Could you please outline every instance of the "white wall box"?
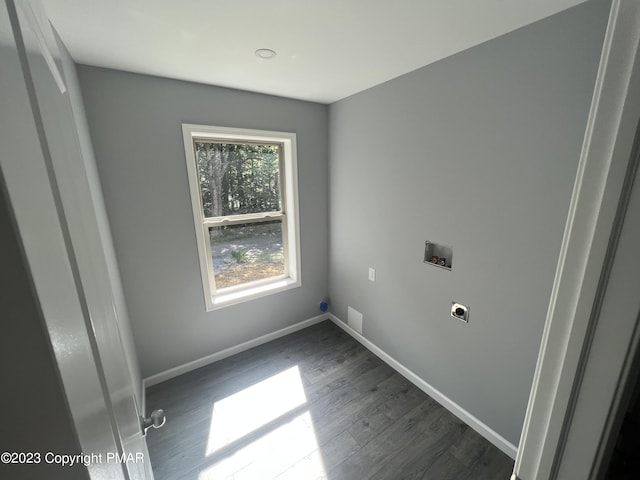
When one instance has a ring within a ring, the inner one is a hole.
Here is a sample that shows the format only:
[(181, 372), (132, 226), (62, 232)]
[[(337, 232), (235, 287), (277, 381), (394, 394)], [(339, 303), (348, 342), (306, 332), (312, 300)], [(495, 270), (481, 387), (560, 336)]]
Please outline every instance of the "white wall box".
[(453, 250), (451, 246), (435, 243), (427, 240), (425, 243), (424, 263), (439, 267), (448, 270), (452, 270), (452, 264)]

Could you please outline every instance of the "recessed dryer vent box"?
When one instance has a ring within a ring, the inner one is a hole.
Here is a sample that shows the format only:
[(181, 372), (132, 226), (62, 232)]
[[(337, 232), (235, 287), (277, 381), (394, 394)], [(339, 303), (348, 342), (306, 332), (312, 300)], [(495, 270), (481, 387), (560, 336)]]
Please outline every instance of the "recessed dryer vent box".
[(425, 244), (424, 263), (439, 267), (448, 270), (452, 269), (453, 250), (451, 246), (436, 243), (427, 240)]

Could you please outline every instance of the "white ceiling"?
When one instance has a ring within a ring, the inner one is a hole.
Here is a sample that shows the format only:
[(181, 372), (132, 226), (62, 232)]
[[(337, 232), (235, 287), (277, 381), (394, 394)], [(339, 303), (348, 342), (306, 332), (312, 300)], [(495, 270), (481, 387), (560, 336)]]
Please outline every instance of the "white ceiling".
[[(46, 11), (76, 62), (80, 63), (326, 103), (330, 103), (396, 77), (585, 1), (578, 0), (43, 0)], [(278, 55), (272, 60), (259, 59), (253, 53), (258, 48), (274, 49)]]

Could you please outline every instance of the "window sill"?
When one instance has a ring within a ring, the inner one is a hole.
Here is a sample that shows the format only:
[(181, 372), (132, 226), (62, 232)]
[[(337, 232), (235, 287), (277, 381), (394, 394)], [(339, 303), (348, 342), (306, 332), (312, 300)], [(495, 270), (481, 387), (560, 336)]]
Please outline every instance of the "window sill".
[(290, 278), (285, 278), (279, 280), (227, 293), (223, 293), (213, 296), (207, 304), (207, 311), (211, 311), (237, 304), (242, 303), (262, 297), (292, 289), (301, 286), (301, 282)]

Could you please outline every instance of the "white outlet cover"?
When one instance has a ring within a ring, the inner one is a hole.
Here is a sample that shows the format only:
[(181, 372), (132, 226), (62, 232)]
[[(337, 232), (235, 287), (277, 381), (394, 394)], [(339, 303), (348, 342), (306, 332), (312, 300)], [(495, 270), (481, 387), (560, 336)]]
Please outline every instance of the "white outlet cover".
[(375, 282), (376, 274), (376, 273), (375, 269), (370, 267), (368, 273), (368, 278), (371, 282)]
[(348, 315), (347, 322), (349, 326), (358, 333), (362, 335), (363, 323), (363, 314), (349, 306), (348, 309)]

